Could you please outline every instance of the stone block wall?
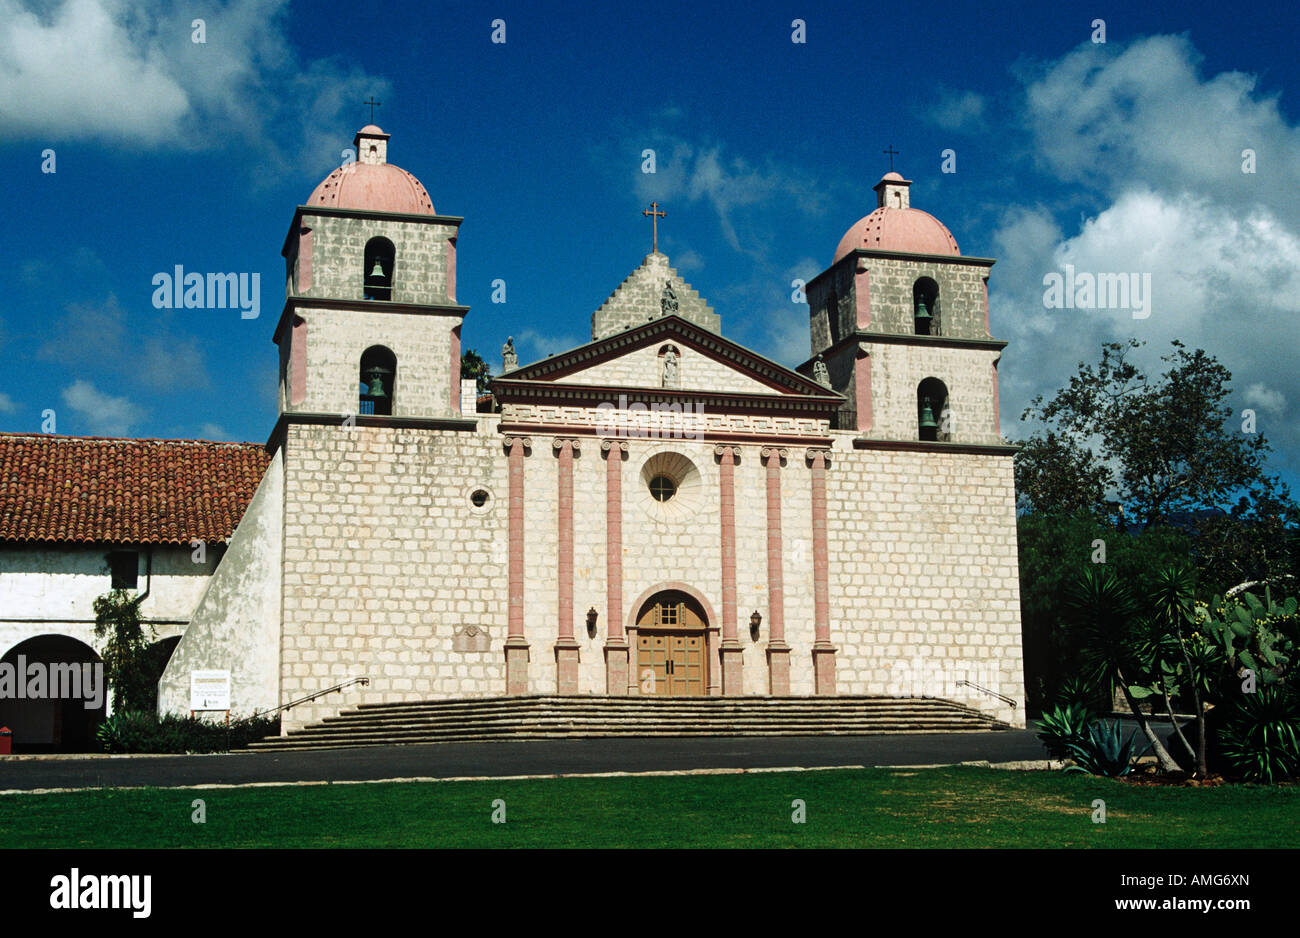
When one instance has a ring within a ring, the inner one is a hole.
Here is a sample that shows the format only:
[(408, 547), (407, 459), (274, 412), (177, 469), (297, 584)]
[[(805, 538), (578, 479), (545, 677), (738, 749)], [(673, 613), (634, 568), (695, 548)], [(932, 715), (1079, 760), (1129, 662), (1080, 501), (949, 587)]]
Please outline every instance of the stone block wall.
[[(457, 237), (458, 225), (431, 217), (429, 221), (399, 220), (319, 215), (307, 211), (302, 214), (294, 264), (293, 285), (298, 295), (320, 298), (364, 300), (364, 253), (366, 243), (373, 237), (382, 236), (393, 242), (395, 253), (392, 302), (437, 305), (454, 304), (455, 252), (450, 242)], [(310, 263), (310, 275), (305, 277), (304, 262)], [(305, 236), (302, 229), (310, 230), (310, 238)]]
[[(371, 684), (294, 709), (284, 725), (290, 727), (317, 720), (351, 703), (502, 694), (504, 690), (503, 646), (506, 633), (506, 464), (493, 418), (481, 418), (478, 432), (290, 425), (284, 443), (285, 489), (281, 687), (282, 703), (361, 674), (371, 678)], [(488, 651), (455, 651), (456, 635), (467, 624), (483, 628), (490, 638)], [(490, 493), (487, 505), (478, 510), (469, 499), (480, 488)]]
[[(1001, 442), (997, 427), (993, 365), (1000, 353), (992, 350), (948, 348), (928, 345), (873, 343), (871, 347), (871, 398), (873, 422), (868, 435), (873, 438), (919, 440), (917, 390), (924, 378), (936, 377), (947, 386), (951, 423), (950, 442), (997, 444)], [(933, 402), (935, 420), (942, 419), (937, 402)]]
[[(286, 700), (363, 673), (372, 679), (371, 687), (294, 710), (291, 727), (335, 712), (346, 703), (504, 694), (508, 540), (506, 459), (495, 418), (482, 417), (476, 432), (290, 426), (285, 449), (286, 470), (282, 698)], [(1010, 457), (853, 449), (851, 433), (836, 433), (827, 481), (831, 641), (837, 651), (838, 693), (954, 696), (1011, 722), (1023, 719), (1013, 482)], [(632, 439), (623, 462), (623, 609), (606, 609), (605, 460), (596, 437), (583, 437), (574, 460), (574, 635), (578, 644), (578, 693), (605, 693), (604, 643), (614, 614), (626, 625), (638, 597), (668, 583), (686, 583), (704, 598), (719, 629), (723, 623), (719, 469), (712, 442)], [(530, 647), (529, 692), (554, 693), (558, 684), (554, 645), (559, 632), (558, 465), (550, 437), (537, 435), (524, 462), (524, 630)], [(758, 445), (743, 445), (736, 461), (736, 632), (743, 654), (743, 693), (764, 694), (769, 689), (765, 653), (772, 617), (767, 593), (765, 473)], [(810, 470), (802, 447), (790, 447), (780, 473), (786, 630), (793, 694), (813, 693), (814, 600)], [(674, 499), (658, 503), (648, 493), (646, 464), (668, 452), (693, 465)], [(1019, 710), (956, 683), (964, 678), (1018, 700)], [(713, 633), (710, 684), (719, 684), (718, 637)], [(473, 509), (468, 496), (478, 487), (491, 493), (484, 509)], [(758, 641), (751, 640), (748, 623), (753, 610), (764, 618)], [(596, 635), (587, 634), (586, 611), (598, 611)], [(466, 643), (465, 628), (485, 633)]]
[[(828, 478), (828, 531), (831, 559), (832, 642), (837, 646), (837, 676), (841, 693), (912, 695), (918, 689), (932, 696), (958, 699), (1016, 725), (1024, 725), (1024, 698), (1013, 470), (1010, 456), (863, 450), (851, 450), (851, 435), (839, 433)], [(968, 679), (1018, 701), (1014, 708), (956, 683)]]
[[(290, 405), (281, 394), (286, 410), (343, 414), (358, 412), (361, 354), (372, 345), (383, 345), (395, 354), (397, 365), (393, 392), (394, 416), (447, 416), (452, 414), (452, 371), (453, 330), (461, 324), (463, 317), (459, 313), (400, 314), (378, 311), (332, 309), (323, 307), (300, 307), (296, 314), (306, 321), (305, 330), (297, 334), (287, 329), (281, 336), (282, 345), (297, 340), (298, 334), (305, 335), (305, 394), (301, 405)], [(289, 356), (283, 356), (282, 369), (288, 367)]]

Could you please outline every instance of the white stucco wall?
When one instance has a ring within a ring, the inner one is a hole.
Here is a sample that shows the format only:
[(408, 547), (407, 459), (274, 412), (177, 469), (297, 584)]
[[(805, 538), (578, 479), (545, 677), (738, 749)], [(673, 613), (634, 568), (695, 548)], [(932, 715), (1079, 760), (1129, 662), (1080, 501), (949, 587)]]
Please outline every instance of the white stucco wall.
[(190, 672), (194, 670), (225, 669), (231, 671), (231, 715), (243, 716), (275, 706), (278, 702), (280, 646), (281, 558), (283, 539), (283, 458), (276, 453), (231, 540), (229, 548), (198, 603), (185, 634), (173, 654), (159, 684), (158, 712), (189, 713)]
[[(111, 579), (106, 558), (109, 552), (120, 549), (117, 545), (43, 545), (0, 548), (0, 655), (25, 639), (56, 633), (73, 637), (99, 650), (98, 640), (93, 636), (93, 600), (111, 590)], [(158, 546), (140, 548), (138, 592), (150, 591), (142, 606), (143, 617), (154, 627), (156, 640), (176, 635), (182, 632), (222, 553), (222, 547), (208, 546), (203, 563), (195, 563), (190, 547)], [(152, 551), (152, 574), (147, 576), (148, 552)]]

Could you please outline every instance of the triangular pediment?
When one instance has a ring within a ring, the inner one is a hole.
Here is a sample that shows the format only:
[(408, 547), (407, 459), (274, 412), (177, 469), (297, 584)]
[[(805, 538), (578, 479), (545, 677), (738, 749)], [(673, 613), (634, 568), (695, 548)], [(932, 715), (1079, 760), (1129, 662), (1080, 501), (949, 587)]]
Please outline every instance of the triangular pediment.
[(841, 396), (792, 370), (678, 316), (668, 316), (644, 323), (507, 373), (493, 382), (502, 392), (521, 383), (616, 389), (659, 390), (710, 395), (771, 396), (812, 399), (821, 398), (839, 403)]

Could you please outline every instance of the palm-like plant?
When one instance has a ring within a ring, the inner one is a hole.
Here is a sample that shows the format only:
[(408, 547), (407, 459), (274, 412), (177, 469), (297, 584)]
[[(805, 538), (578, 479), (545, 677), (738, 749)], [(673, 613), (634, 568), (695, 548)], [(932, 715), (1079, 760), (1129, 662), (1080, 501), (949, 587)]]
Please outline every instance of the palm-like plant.
[(1085, 565), (1067, 585), (1064, 594), (1067, 627), (1075, 631), (1081, 651), (1084, 676), (1092, 680), (1118, 685), (1163, 772), (1179, 772), (1178, 765), (1158, 739), (1146, 714), (1142, 713), (1130, 687), (1148, 685), (1148, 662), (1142, 659), (1141, 609), (1131, 592), (1108, 566)]
[(1082, 739), (1068, 743), (1067, 747), (1077, 764), (1069, 767), (1065, 771), (1087, 772), (1091, 774), (1112, 777), (1126, 776), (1132, 769), (1132, 764), (1150, 748), (1149, 744), (1140, 751), (1136, 747), (1137, 730), (1132, 731), (1126, 741), (1121, 739), (1119, 720), (1109, 722), (1099, 721), (1090, 724)]
[(1232, 707), (1219, 736), (1222, 752), (1232, 770), (1246, 780), (1271, 783), (1279, 779), (1300, 774), (1300, 694), (1290, 691), (1283, 685), (1262, 688), (1254, 694), (1243, 695)]
[[(1196, 662), (1190, 652), (1186, 628), (1195, 621), (1195, 607), (1193, 577), (1190, 568), (1180, 565), (1171, 565), (1156, 571), (1154, 584), (1148, 597), (1153, 613), (1154, 637), (1152, 652), (1162, 684), (1161, 689), (1175, 734), (1195, 761), (1197, 776), (1208, 776), (1205, 714), (1202, 702), (1207, 675), (1197, 669)], [(1178, 685), (1180, 667), (1182, 671), (1182, 685), (1190, 689), (1197, 718), (1197, 744), (1194, 752), (1179, 726), (1169, 705), (1169, 689)]]

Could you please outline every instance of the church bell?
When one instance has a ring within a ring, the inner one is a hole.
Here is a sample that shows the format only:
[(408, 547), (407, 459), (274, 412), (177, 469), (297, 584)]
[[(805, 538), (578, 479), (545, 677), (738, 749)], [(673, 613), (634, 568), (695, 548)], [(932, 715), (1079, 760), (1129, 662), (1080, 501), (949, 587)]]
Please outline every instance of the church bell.
[(938, 424), (933, 416), (930, 399), (927, 395), (924, 399), (920, 413), (919, 428), (922, 434), (923, 439), (927, 438), (927, 434), (930, 434), (929, 438), (933, 440), (933, 434), (938, 428)]
[(381, 280), (386, 276), (378, 258), (376, 258), (373, 268), (369, 275), (368, 279), (373, 280)]
[(387, 396), (383, 386), (384, 379), (391, 375), (391, 370), (378, 366), (374, 366), (366, 370), (367, 386), (367, 396), (374, 398), (383, 398)]
[(929, 334), (932, 321), (932, 316), (927, 307), (926, 301), (923, 298), (918, 300), (915, 316), (918, 328), (917, 331), (921, 334)]

